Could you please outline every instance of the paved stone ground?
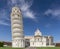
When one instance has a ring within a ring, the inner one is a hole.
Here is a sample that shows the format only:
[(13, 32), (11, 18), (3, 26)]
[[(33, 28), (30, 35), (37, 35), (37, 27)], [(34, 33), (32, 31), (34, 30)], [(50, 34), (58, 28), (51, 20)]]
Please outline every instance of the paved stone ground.
[(27, 49), (37, 49), (34, 47), (26, 47), (28, 48), (24, 48)]

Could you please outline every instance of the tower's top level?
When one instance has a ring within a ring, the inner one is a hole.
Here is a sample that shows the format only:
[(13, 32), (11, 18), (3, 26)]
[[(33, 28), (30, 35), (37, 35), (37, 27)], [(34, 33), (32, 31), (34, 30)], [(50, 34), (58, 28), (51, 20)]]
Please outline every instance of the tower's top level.
[(12, 10), (11, 16), (17, 15), (21, 15), (21, 11), (19, 7), (13, 7)]
[(17, 7), (13, 7), (12, 10), (12, 12), (16, 13), (20, 13), (22, 11)]

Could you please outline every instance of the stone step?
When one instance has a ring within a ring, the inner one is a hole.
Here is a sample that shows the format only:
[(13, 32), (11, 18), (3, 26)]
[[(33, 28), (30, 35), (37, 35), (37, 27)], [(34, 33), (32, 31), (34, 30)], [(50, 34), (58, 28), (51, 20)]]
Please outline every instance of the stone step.
[(27, 49), (37, 49), (34, 47), (26, 47), (28, 48), (24, 48)]

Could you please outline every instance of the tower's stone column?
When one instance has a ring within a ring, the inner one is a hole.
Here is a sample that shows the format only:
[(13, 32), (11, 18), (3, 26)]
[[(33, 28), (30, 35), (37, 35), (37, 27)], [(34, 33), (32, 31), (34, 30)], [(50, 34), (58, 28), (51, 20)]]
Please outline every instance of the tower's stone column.
[(22, 48), (25, 47), (24, 35), (23, 31), (23, 27), (22, 16), (21, 11), (18, 7), (14, 7), (12, 8), (11, 17), (11, 25), (12, 37), (12, 47), (17, 47), (20, 48), (18, 47)]

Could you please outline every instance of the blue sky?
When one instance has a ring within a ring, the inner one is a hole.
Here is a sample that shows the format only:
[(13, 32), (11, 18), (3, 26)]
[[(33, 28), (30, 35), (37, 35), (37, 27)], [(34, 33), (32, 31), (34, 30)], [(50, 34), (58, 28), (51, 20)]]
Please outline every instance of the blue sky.
[(60, 42), (60, 37), (59, 39), (60, 35), (60, 0), (0, 0), (0, 41), (11, 41), (11, 25), (10, 16), (12, 7), (17, 6), (21, 9), (23, 17), (24, 32), (25, 35), (30, 35), (28, 36), (33, 35), (34, 35), (35, 30), (36, 30), (38, 27), (41, 32), (42, 32), (43, 36), (45, 36), (52, 35), (54, 38), (54, 42)]

